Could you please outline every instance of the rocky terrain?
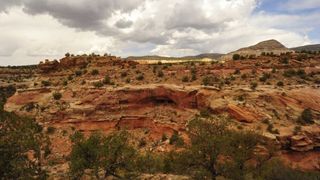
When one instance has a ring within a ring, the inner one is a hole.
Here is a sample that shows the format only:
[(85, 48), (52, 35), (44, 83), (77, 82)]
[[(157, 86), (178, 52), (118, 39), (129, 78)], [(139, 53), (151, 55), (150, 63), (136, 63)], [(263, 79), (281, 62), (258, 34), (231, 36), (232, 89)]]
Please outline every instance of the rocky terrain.
[[(140, 64), (129, 59), (124, 60), (115, 56), (83, 55), (72, 56), (68, 54), (60, 60), (41, 62), (36, 69), (28, 72), (26, 77), (23, 73), (11, 71), (15, 74), (21, 75), (21, 80), (10, 80), (7, 84), (15, 84), (17, 90), (15, 94), (8, 99), (4, 107), (6, 111), (33, 117), (45, 128), (56, 129), (49, 137), (52, 143), (50, 159), (57, 163), (49, 170), (53, 173), (67, 170), (66, 159), (71, 150), (71, 143), (69, 137), (76, 129), (86, 134), (99, 130), (107, 134), (120, 129), (125, 129), (131, 132), (138, 143), (142, 138), (146, 143), (140, 150), (150, 149), (155, 152), (166, 152), (176, 148), (166, 141), (161, 141), (163, 136), (170, 136), (177, 131), (186, 143), (189, 139), (186, 126), (191, 118), (198, 114), (222, 115), (227, 117), (235, 130), (252, 130), (263, 135), (267, 139), (278, 144), (277, 155), (289, 166), (307, 171), (320, 170), (320, 60), (320, 54), (295, 53), (274, 40), (269, 40), (250, 47), (241, 49), (227, 55), (239, 54), (244, 57), (240, 60), (226, 59), (220, 62), (195, 62), (144, 64)], [(313, 123), (301, 122), (305, 120), (303, 115), (307, 110)], [(8, 71), (1, 69), (2, 79), (9, 78)]]

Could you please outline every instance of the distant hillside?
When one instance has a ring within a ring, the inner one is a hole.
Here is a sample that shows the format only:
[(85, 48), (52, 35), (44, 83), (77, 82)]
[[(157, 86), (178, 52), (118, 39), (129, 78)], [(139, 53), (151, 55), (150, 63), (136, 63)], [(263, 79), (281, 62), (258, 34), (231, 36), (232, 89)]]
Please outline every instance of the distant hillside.
[(264, 41), (258, 43), (258, 44), (244, 48), (239, 49), (238, 51), (244, 51), (248, 50), (259, 51), (265, 51), (282, 50), (287, 50), (287, 48), (282, 44), (276, 40), (272, 40), (274, 39), (270, 40)]
[(307, 51), (320, 51), (320, 44), (315, 44), (313, 45), (309, 45), (297, 47), (291, 48), (289, 49), (296, 51), (304, 51), (302, 50)]
[(293, 51), (287, 48), (282, 44), (276, 40), (272, 39), (272, 40), (263, 41), (256, 44), (255, 45), (239, 49), (239, 50), (229, 53), (221, 58), (221, 59), (225, 60), (232, 59), (232, 57), (234, 54), (238, 54), (244, 56), (250, 55), (254, 55), (258, 56), (259, 55), (263, 52), (277, 54), (279, 54)]
[(204, 53), (206, 54), (201, 54), (194, 56), (176, 57), (172, 57), (156, 56), (130, 56), (125, 59), (136, 60), (186, 60), (201, 59), (206, 58), (213, 59), (217, 59), (224, 55), (223, 54), (213, 53)]

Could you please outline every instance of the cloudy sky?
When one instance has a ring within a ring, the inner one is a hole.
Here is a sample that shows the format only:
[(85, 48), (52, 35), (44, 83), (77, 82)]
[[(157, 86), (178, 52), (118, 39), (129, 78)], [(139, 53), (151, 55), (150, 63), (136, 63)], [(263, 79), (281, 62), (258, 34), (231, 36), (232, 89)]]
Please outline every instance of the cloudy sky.
[(67, 52), (78, 54), (95, 52), (100, 54), (109, 53), (124, 57), (131, 55), (146, 55), (153, 54), (171, 56), (183, 56), (209, 52), (224, 53), (268, 39), (277, 39), (288, 47), (317, 43), (320, 43), (320, 0), (178, 0), (0, 0), (0, 65), (35, 64), (46, 58), (51, 59), (60, 58)]

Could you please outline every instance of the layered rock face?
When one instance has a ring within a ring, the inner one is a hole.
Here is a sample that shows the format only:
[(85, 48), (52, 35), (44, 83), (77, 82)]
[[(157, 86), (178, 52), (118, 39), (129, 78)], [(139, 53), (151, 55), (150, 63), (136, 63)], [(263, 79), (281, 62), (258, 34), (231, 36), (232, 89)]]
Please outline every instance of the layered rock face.
[[(134, 130), (148, 127), (151, 131), (151, 137), (156, 138), (160, 138), (164, 133), (170, 134), (174, 131), (185, 131), (185, 125), (193, 116), (203, 109), (207, 109), (220, 114), (226, 113), (232, 118), (240, 122), (248, 123), (248, 127), (252, 128), (266, 119), (271, 120), (275, 118), (287, 119), (294, 122), (295, 114), (291, 117), (288, 113), (293, 112), (299, 112), (308, 107), (312, 109), (316, 112), (320, 112), (320, 105), (319, 90), (315, 89), (302, 89), (289, 91), (286, 95), (281, 95), (277, 91), (266, 93), (262, 92), (253, 94), (244, 102), (234, 100), (232, 97), (233, 90), (220, 91), (216, 89), (210, 89), (199, 86), (184, 87), (172, 85), (142, 85), (131, 87), (131, 86), (115, 88), (111, 87), (105, 88), (92, 88), (86, 87), (71, 89), (60, 89), (48, 88), (21, 90), (9, 99), (5, 107), (7, 111), (14, 111), (20, 114), (34, 116), (40, 122), (47, 124), (51, 124), (58, 127), (73, 126), (82, 131), (88, 132), (100, 129), (106, 132), (123, 128)], [(289, 147), (293, 151), (308, 151), (319, 147), (320, 131), (317, 125), (312, 125), (308, 131), (304, 130), (299, 135), (294, 135), (286, 130), (282, 133), (280, 125), (280, 134), (276, 135), (283, 148)], [(52, 98), (53, 91), (62, 93), (62, 99), (58, 101)]]
[[(150, 128), (154, 137), (159, 138), (165, 133), (170, 134), (175, 130), (184, 129), (185, 122), (193, 117), (196, 113), (198, 108), (201, 108), (205, 103), (201, 101), (204, 100), (202, 93), (195, 89), (183, 89), (180, 87), (164, 85), (160, 86), (155, 85), (151, 86), (112, 88), (91, 89), (85, 88), (70, 90), (60, 90), (63, 98), (59, 101), (52, 100), (52, 93), (58, 90), (45, 88), (41, 89), (33, 89), (25, 91), (20, 91), (10, 98), (6, 105), (6, 110), (10, 111), (14, 111), (20, 114), (35, 116), (38, 121), (47, 124), (52, 124), (58, 126), (72, 125), (83, 131), (93, 131), (99, 129), (106, 131), (111, 131), (120, 128), (134, 129), (145, 128)], [(27, 111), (27, 107), (32, 105), (33, 108)]]

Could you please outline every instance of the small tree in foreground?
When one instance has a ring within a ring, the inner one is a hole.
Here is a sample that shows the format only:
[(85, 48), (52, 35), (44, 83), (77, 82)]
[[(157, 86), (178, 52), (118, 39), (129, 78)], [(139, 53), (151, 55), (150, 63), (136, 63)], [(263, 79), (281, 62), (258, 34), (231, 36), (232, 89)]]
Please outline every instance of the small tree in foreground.
[[(45, 138), (41, 132), (43, 128), (39, 125), (32, 119), (24, 117), (20, 117), (13, 113), (3, 112), (5, 111), (0, 110), (0, 157), (0, 175), (1, 179), (45, 179), (46, 174), (41, 168), (40, 160), (41, 156), (41, 145)], [(33, 158), (28, 158), (27, 154), (31, 155)]]
[(128, 132), (123, 131), (116, 133), (112, 134), (106, 137), (98, 133), (93, 133), (89, 138), (85, 139), (82, 133), (76, 132), (71, 138), (73, 143), (71, 155), (70, 166), (71, 175), (76, 178), (80, 178), (84, 173), (85, 169), (92, 169), (96, 177), (99, 178), (99, 171), (102, 170), (104, 171), (104, 177), (113, 176), (117, 178), (124, 179), (135, 175), (135, 167), (133, 164), (135, 160), (136, 152), (134, 148), (129, 145), (128, 140)]

